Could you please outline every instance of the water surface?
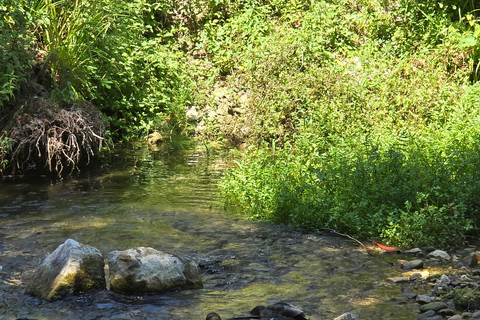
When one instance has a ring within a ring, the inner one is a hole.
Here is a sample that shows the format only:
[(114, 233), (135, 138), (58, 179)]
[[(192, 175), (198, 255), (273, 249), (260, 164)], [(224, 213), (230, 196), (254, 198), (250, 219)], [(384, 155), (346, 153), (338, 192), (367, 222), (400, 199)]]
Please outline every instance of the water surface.
[[(141, 149), (118, 151), (113, 157), (113, 163), (101, 170), (84, 172), (78, 177), (54, 183), (49, 178), (6, 178), (0, 184), (0, 319), (204, 319), (207, 313), (214, 311), (226, 317), (245, 315), (256, 305), (286, 300), (301, 308), (312, 319), (332, 319), (345, 312), (351, 312), (363, 319), (415, 319), (418, 315), (416, 306), (405, 302), (400, 286), (390, 283), (385, 279), (399, 274), (381, 255), (371, 256), (355, 243), (345, 238), (304, 232), (266, 223), (248, 221), (224, 210), (217, 184), (228, 162), (219, 157), (210, 157), (195, 151), (185, 151), (166, 154)], [(96, 247), (105, 255), (114, 250), (123, 250), (137, 246), (146, 246), (167, 252), (196, 259), (201, 267), (205, 289), (146, 296), (125, 296), (106, 291), (75, 296), (52, 303), (43, 302), (23, 294), (25, 282), (42, 260), (68, 238)]]

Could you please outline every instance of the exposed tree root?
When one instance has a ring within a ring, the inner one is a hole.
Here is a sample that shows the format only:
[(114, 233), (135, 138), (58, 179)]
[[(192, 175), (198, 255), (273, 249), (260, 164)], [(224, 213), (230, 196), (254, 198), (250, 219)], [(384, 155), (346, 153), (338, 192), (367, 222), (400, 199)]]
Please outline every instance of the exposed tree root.
[(72, 172), (82, 166), (89, 164), (98, 154), (104, 144), (105, 122), (99, 112), (92, 106), (88, 104), (71, 104), (65, 108), (61, 108), (55, 104), (42, 99), (28, 100), (5, 128), (6, 136), (14, 140), (11, 146), (11, 151), (7, 156), (9, 165), (7, 169), (12, 173), (25, 173), (29, 171), (41, 172), (46, 170), (60, 175), (66, 169)]

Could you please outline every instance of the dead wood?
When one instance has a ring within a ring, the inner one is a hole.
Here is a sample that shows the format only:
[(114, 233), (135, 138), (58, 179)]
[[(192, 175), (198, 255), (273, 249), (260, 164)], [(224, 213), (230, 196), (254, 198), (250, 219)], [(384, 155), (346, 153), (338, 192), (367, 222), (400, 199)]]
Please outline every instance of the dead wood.
[(332, 233), (341, 236), (346, 237), (352, 240), (353, 240), (362, 246), (366, 251), (369, 255), (372, 255), (370, 251), (368, 249), (362, 242), (355, 238), (350, 236), (351, 235), (341, 233), (336, 231), (337, 230), (326, 228), (322, 228), (323, 230), (327, 230)]

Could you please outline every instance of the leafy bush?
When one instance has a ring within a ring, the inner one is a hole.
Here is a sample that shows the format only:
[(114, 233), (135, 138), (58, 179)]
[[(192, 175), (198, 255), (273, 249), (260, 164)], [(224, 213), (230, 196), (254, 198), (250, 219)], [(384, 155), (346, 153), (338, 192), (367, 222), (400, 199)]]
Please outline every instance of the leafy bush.
[(312, 229), (333, 228), (362, 237), (383, 237), (386, 241), (407, 246), (432, 244), (446, 246), (461, 242), (467, 233), (478, 227), (479, 194), (478, 117), (478, 86), (467, 84), (476, 61), (476, 4), (469, 1), (392, 1), (388, 2), (339, 0), (335, 1), (314, 1), (300, 10), (285, 10), (275, 19), (264, 16), (263, 23), (268, 31), (259, 35), (256, 46), (248, 47), (249, 40), (238, 39), (232, 48), (248, 48), (242, 52), (230, 54), (239, 60), (230, 77), (250, 92), (250, 108), (239, 121), (250, 137), (241, 137), (253, 144), (236, 167), (228, 173), (222, 185), (228, 203), (254, 218), (267, 219)]
[[(320, 154), (309, 145), (309, 149), (302, 149), (301, 145), (277, 151), (273, 155), (263, 151), (252, 153), (234, 170), (227, 175), (223, 189), (231, 203), (255, 218), (261, 218), (317, 230), (327, 227), (362, 237), (381, 237), (392, 243), (407, 245), (440, 245), (447, 246), (461, 242), (474, 223), (478, 223), (477, 213), (480, 204), (478, 197), (478, 169), (480, 162), (478, 142), (469, 139), (472, 132), (465, 133), (464, 128), (457, 128), (445, 134), (451, 138), (449, 143), (437, 145), (432, 137), (424, 136), (399, 137), (396, 142), (374, 143), (370, 141), (340, 145)], [(476, 131), (474, 136), (479, 137)]]

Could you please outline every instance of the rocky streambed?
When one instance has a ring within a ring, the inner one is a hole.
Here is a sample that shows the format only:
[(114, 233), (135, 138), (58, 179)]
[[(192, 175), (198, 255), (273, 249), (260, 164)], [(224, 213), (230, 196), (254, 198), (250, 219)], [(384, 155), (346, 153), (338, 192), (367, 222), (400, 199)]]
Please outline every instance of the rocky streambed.
[[(400, 285), (408, 302), (417, 305), (420, 313), (418, 319), (450, 319), (454, 320), (465, 319), (480, 319), (480, 313), (480, 271), (478, 263), (480, 255), (477, 247), (473, 245), (451, 253), (431, 248), (409, 250), (404, 254), (415, 255), (418, 259), (411, 261), (397, 260), (396, 267), (405, 271), (399, 276), (390, 278), (389, 280)], [(413, 261), (416, 269), (411, 268)]]
[[(47, 179), (7, 179), (0, 182), (0, 319), (204, 319), (209, 312), (216, 312), (226, 318), (248, 314), (253, 306), (284, 301), (301, 308), (310, 319), (333, 319), (349, 311), (358, 319), (410, 319), (459, 316), (474, 317), (476, 310), (471, 302), (467, 308), (458, 307), (459, 297), (444, 295), (457, 289), (475, 288), (478, 278), (476, 267), (463, 260), (480, 250), (474, 246), (458, 252), (448, 252), (450, 260), (428, 256), (432, 251), (424, 250), (414, 253), (387, 253), (372, 245), (366, 245), (372, 254), (350, 239), (330, 233), (308, 233), (268, 223), (248, 221), (223, 210), (216, 184), (225, 167), (224, 160), (210, 158), (194, 151), (167, 155), (139, 150), (118, 156), (118, 161), (107, 172), (89, 173), (74, 179), (53, 183)], [(108, 290), (72, 295), (57, 301), (45, 302), (24, 293), (28, 282), (44, 258), (69, 238), (96, 248), (105, 256), (113, 250), (126, 250), (133, 247), (149, 247), (180, 256), (187, 256), (197, 261), (203, 281), (203, 288), (155, 294), (121, 294)], [(444, 302), (448, 307), (432, 311), (424, 309), (432, 302)], [(409, 264), (420, 259), (422, 266)]]

